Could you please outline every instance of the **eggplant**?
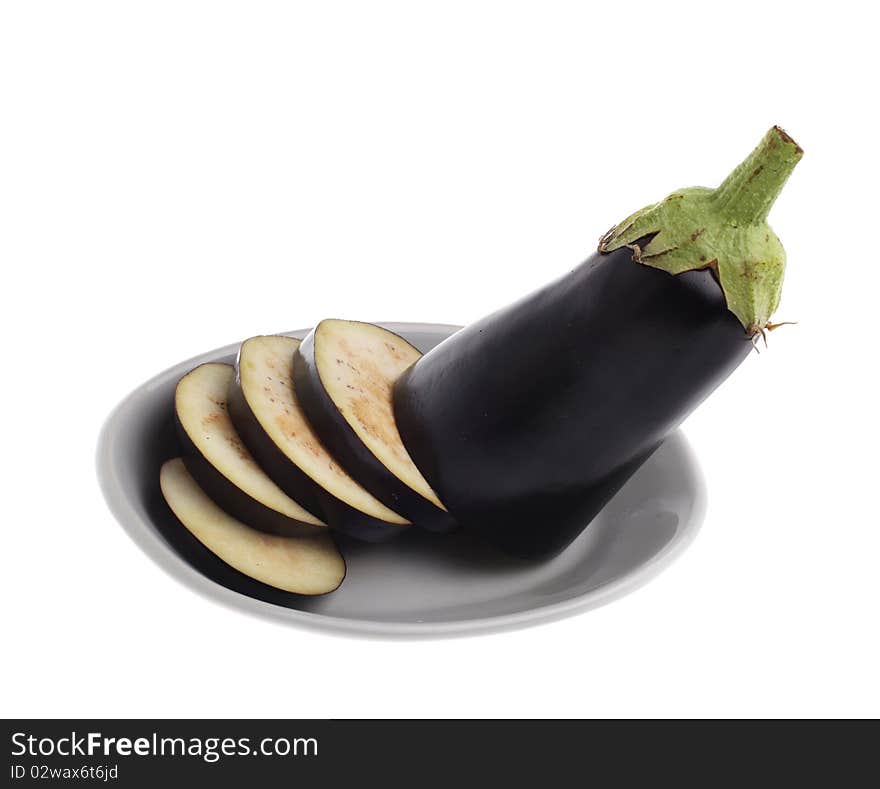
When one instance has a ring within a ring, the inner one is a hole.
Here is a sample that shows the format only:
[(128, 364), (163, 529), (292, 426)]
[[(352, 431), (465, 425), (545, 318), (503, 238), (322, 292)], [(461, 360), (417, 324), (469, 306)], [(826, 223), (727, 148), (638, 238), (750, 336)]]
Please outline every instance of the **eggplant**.
[(259, 530), (289, 536), (316, 533), (327, 528), (325, 524), (282, 491), (264, 472), (244, 445), (228, 414), (227, 396), (235, 376), (233, 365), (208, 362), (183, 375), (176, 388), (174, 415), (182, 456), (187, 468), (200, 487), (227, 513)]
[(179, 457), (165, 462), (160, 471), (160, 486), (165, 500), (182, 525), (206, 548), (224, 562), (242, 574), (275, 588), (302, 595), (317, 595), (329, 593), (339, 587), (345, 577), (346, 566), (328, 531), (310, 536), (292, 537), (269, 534), (250, 528), (221, 509), (198, 485)]
[(455, 522), (409, 456), (399, 435), (393, 413), (392, 388), (399, 375), (421, 356), (421, 352), (401, 337), (386, 329), (369, 323), (331, 319), (322, 321), (300, 344), (293, 356), (293, 380), (298, 399), (308, 419), (329, 450), (362, 485), (381, 501), (418, 525), (433, 531), (445, 532), (454, 528)]
[(463, 329), (423, 356), (398, 379), (393, 394), (396, 423), (409, 454), (457, 521), (510, 553), (527, 558), (549, 558), (566, 547), (664, 440), (751, 352), (757, 337), (776, 327), (769, 320), (779, 300), (785, 261), (784, 249), (766, 222), (768, 211), (803, 152), (785, 132), (774, 126), (751, 155), (716, 189), (688, 188), (634, 214), (602, 236), (598, 251), (574, 270), (519, 301)]
[(228, 405), (230, 417), (245, 445), (266, 473), (281, 489), (330, 526), (362, 540), (377, 542), (397, 536), (410, 524), (408, 520), (379, 501), (350, 476), (338, 460), (328, 451), (303, 412), (292, 379), (293, 355), (300, 343), (297, 339), (281, 336), (259, 336), (247, 340), (241, 345), (236, 363), (236, 375), (229, 392)]

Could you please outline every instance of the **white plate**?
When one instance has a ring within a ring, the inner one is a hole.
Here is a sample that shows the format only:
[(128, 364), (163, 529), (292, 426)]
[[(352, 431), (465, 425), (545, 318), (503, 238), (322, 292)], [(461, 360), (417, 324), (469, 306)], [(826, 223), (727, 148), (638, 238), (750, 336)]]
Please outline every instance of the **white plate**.
[[(632, 478), (579, 538), (554, 560), (537, 563), (507, 558), (464, 534), (435, 535), (412, 528), (395, 541), (376, 546), (339, 538), (348, 567), (347, 579), (338, 591), (317, 599), (283, 593), (248, 579), (220, 562), (195, 543), (167, 508), (159, 492), (158, 471), (163, 460), (178, 454), (172, 420), (173, 390), (178, 379), (195, 365), (210, 361), (232, 361), (238, 346), (228, 346), (184, 362), (160, 374), (133, 391), (113, 412), (102, 429), (97, 456), (98, 477), (109, 507), (134, 541), (170, 575), (206, 597), (267, 618), (339, 632), (379, 636), (442, 636), (490, 632), (544, 622), (594, 608), (636, 589), (669, 565), (693, 539), (703, 519), (706, 492), (694, 456), (680, 431), (671, 436)], [(426, 352), (458, 327), (430, 324), (382, 323)], [(289, 333), (302, 338), (307, 330)]]

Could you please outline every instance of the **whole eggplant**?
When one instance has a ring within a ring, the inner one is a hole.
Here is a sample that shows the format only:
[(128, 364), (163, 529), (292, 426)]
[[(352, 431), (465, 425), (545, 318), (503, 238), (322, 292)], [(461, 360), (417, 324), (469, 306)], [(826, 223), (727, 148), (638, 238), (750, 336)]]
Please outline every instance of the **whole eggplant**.
[(552, 556), (567, 546), (662, 442), (752, 351), (755, 336), (775, 327), (769, 318), (779, 299), (785, 256), (780, 243), (765, 222), (769, 208), (803, 151), (777, 126), (718, 189), (685, 188), (629, 217), (602, 237), (599, 250), (573, 271), (523, 299), (463, 329), (422, 357), (399, 378), (394, 391), (395, 417), (406, 448), (423, 475), (458, 522), (511, 553), (532, 559)]

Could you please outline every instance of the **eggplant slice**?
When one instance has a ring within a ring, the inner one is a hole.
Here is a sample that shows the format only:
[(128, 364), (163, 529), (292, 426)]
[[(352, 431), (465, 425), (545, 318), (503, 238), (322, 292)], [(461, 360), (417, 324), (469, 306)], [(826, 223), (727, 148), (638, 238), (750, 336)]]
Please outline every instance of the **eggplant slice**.
[(435, 531), (450, 531), (456, 523), (411, 458), (400, 437), (393, 412), (392, 393), (394, 383), (403, 372), (421, 357), (421, 352), (395, 333), (373, 324), (342, 320), (323, 320), (300, 344), (293, 358), (293, 381), (300, 403), (308, 418), (330, 451), (361, 484), (382, 502), (420, 526)]
[(235, 376), (233, 367), (227, 364), (207, 363), (196, 368), (180, 379), (175, 392), (175, 420), (185, 464), (200, 487), (223, 509), (236, 518), (260, 530), (289, 536), (315, 533), (327, 528), (325, 524), (282, 491), (264, 472), (242, 442), (228, 414), (227, 397)]
[(264, 533), (245, 525), (222, 510), (197, 484), (179, 457), (166, 462), (160, 470), (160, 485), (165, 500), (182, 525), (208, 550), (234, 569), (255, 580), (281, 590), (302, 595), (319, 595), (331, 592), (340, 586), (345, 576), (346, 566), (328, 531), (310, 536), (288, 537)]
[(377, 499), (350, 476), (337, 459), (328, 451), (301, 408), (292, 378), (293, 356), (301, 341), (282, 336), (258, 336), (242, 342), (237, 360), (235, 380), (229, 394), (229, 413), (245, 444), (268, 475), (287, 493), (334, 528), (364, 540), (381, 541), (400, 534), (411, 522)]

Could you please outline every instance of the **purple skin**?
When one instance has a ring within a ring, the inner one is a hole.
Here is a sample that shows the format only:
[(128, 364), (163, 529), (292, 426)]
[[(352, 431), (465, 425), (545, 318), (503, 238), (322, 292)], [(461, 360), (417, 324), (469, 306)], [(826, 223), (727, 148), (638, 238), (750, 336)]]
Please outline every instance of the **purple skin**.
[(630, 248), (606, 254), (597, 253), (567, 275), (519, 301), (463, 329), (426, 354), (401, 376), (394, 391), (395, 418), (405, 445), (416, 465), (458, 522), (510, 553), (527, 558), (546, 558), (563, 551), (661, 443), (750, 353), (753, 347), (742, 325), (726, 306), (723, 291), (708, 269), (674, 275), (633, 262)]

